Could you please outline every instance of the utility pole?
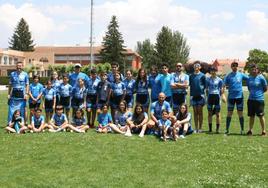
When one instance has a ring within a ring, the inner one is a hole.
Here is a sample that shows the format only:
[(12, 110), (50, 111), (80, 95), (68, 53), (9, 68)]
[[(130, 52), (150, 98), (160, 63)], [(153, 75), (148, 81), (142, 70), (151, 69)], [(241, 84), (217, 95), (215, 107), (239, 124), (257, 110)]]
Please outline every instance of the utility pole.
[(90, 68), (92, 71), (92, 66), (94, 63), (93, 47), (93, 0), (91, 0), (91, 5), (90, 20)]

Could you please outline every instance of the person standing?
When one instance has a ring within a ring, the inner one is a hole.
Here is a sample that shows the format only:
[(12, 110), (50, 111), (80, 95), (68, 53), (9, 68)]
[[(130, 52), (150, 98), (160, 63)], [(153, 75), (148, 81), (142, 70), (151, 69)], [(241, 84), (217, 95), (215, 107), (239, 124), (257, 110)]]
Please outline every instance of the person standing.
[(171, 103), (172, 99), (172, 95), (171, 84), (172, 75), (170, 74), (169, 73), (169, 69), (168, 64), (164, 63), (163, 65), (162, 63), (162, 74), (160, 78), (161, 88), (161, 92), (165, 94), (166, 98), (164, 99), (168, 102)]
[(201, 66), (200, 61), (196, 61), (193, 66), (194, 66), (194, 73), (190, 75), (189, 81), (190, 83), (190, 92), (191, 104), (193, 107), (194, 114), (195, 130), (196, 133), (200, 133), (202, 132), (203, 116), (203, 107), (205, 104), (205, 95), (206, 79), (205, 75), (199, 70), (201, 70)]
[(158, 69), (157, 66), (153, 65), (150, 70), (150, 74), (148, 80), (149, 78), (149, 86), (151, 90), (151, 101), (152, 103), (158, 100), (158, 96), (161, 91), (161, 85), (160, 80), (161, 74), (158, 73)]
[(26, 105), (27, 95), (29, 92), (29, 77), (27, 73), (22, 70), (23, 66), (23, 62), (17, 62), (16, 67), (17, 70), (11, 73), (10, 75), (8, 93), (8, 103), (9, 107), (8, 116), (8, 122), (10, 122), (12, 118), (14, 111), (19, 109), (21, 113), (21, 116), (24, 118), (26, 126), (27, 124), (27, 109)]
[(244, 125), (243, 108), (244, 104), (243, 99), (243, 90), (242, 85), (243, 81), (247, 81), (248, 80), (248, 76), (238, 71), (238, 62), (234, 61), (231, 65), (232, 72), (227, 75), (224, 79), (224, 89), (228, 87), (228, 92), (227, 105), (228, 111), (226, 119), (226, 128), (225, 135), (229, 134), (229, 130), (231, 122), (233, 111), (236, 104), (237, 111), (239, 118), (240, 126), (241, 130), (240, 133), (244, 135)]
[(186, 91), (189, 85), (189, 76), (186, 74), (182, 72), (183, 68), (181, 63), (177, 63), (176, 66), (176, 72), (172, 74), (171, 85), (170, 83), (172, 90), (172, 105), (174, 114), (178, 114), (177, 113), (181, 104), (184, 104), (186, 101), (187, 91)]
[(87, 89), (89, 84), (89, 79), (88, 75), (84, 74), (86, 73), (81, 72), (81, 66), (82, 68), (81, 64), (77, 63), (76, 65), (75, 63), (74, 69), (74, 73), (70, 74), (69, 79), (70, 84), (73, 88), (74, 87), (79, 85), (78, 81), (79, 79), (83, 79), (86, 87)]
[(249, 92), (249, 97), (247, 103), (248, 108), (249, 124), (249, 130), (246, 134), (250, 136), (253, 134), (252, 131), (254, 123), (255, 115), (259, 117), (260, 122), (262, 131), (261, 134), (262, 136), (266, 136), (265, 120), (264, 113), (264, 105), (265, 107), (264, 100), (264, 94), (267, 90), (267, 82), (263, 75), (261, 74), (260, 74), (258, 66), (254, 63), (251, 67), (249, 79), (247, 81), (247, 85)]

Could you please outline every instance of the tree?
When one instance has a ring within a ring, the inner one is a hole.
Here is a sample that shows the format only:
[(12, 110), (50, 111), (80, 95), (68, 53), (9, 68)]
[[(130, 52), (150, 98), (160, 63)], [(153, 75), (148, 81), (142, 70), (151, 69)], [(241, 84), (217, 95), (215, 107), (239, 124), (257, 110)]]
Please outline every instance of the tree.
[(100, 53), (101, 58), (104, 63), (109, 63), (116, 62), (120, 65), (120, 69), (122, 70), (124, 65), (124, 57), (123, 53), (125, 50), (125, 46), (123, 45), (124, 41), (122, 35), (119, 31), (119, 26), (117, 22), (116, 16), (112, 16), (112, 18), (108, 27), (108, 31), (107, 31), (102, 43), (103, 47), (103, 48)]
[(157, 62), (158, 64), (158, 60), (156, 56), (156, 52), (154, 48), (154, 45), (149, 41), (151, 40), (147, 39), (142, 42), (138, 41), (137, 44), (136, 52), (140, 55), (142, 56), (142, 64), (144, 68), (149, 69), (151, 66), (156, 64)]
[(13, 35), (9, 42), (10, 45), (9, 48), (14, 50), (25, 51), (33, 51), (34, 49), (35, 43), (34, 45), (32, 38), (30, 30), (29, 32), (29, 27), (27, 23), (24, 19), (25, 18), (21, 18), (21, 19), (16, 27)]
[(249, 51), (249, 57), (247, 58), (246, 67), (245, 65), (245, 70), (248, 70), (251, 63), (252, 64), (254, 63), (257, 64), (261, 72), (268, 72), (268, 53), (265, 51), (263, 51), (259, 49), (254, 49)]
[(163, 26), (161, 30), (157, 35), (156, 43), (155, 47), (156, 51), (156, 54), (160, 62), (165, 62), (169, 64), (171, 69), (174, 69), (177, 62), (186, 63), (188, 60), (189, 55), (190, 51), (190, 47), (187, 44), (187, 39), (178, 31), (172, 32), (172, 30), (167, 27)]

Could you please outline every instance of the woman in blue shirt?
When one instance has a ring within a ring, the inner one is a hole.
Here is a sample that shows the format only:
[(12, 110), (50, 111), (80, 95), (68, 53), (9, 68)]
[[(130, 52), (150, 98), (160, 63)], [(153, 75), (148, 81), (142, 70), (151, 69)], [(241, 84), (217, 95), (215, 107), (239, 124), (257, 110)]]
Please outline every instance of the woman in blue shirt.
[(260, 122), (262, 131), (261, 134), (262, 136), (266, 136), (265, 120), (264, 113), (264, 105), (265, 107), (264, 100), (264, 94), (267, 90), (267, 84), (266, 80), (262, 74), (260, 74), (258, 66), (254, 64), (255, 65), (251, 65), (250, 75), (248, 81), (247, 79), (247, 84), (249, 92), (249, 97), (247, 102), (248, 110), (248, 116), (250, 117), (249, 122), (249, 130), (246, 134), (251, 136), (253, 134), (252, 131), (254, 123), (255, 115), (259, 117)]
[(137, 78), (136, 83), (135, 89), (136, 93), (136, 104), (138, 104), (138, 103), (142, 105), (144, 110), (147, 114), (148, 111), (149, 103), (150, 102), (148, 89), (149, 87), (149, 82), (147, 76), (146, 70), (141, 68), (142, 69), (139, 69)]
[(134, 95), (135, 85), (135, 81), (132, 77), (132, 73), (133, 74), (131, 70), (127, 70), (126, 75), (126, 77), (123, 82), (124, 82), (126, 89), (126, 94), (124, 100), (126, 101), (127, 105), (128, 111), (132, 111), (132, 110), (134, 103)]

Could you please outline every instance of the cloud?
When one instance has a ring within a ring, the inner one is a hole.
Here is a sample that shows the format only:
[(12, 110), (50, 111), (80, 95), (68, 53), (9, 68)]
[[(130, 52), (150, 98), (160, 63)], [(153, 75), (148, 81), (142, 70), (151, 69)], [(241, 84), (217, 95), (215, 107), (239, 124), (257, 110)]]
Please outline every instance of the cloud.
[(214, 14), (213, 14), (209, 17), (211, 17), (211, 19), (215, 20), (226, 21), (230, 21), (234, 19), (235, 17), (235, 16), (232, 12), (222, 11), (222, 12)]

